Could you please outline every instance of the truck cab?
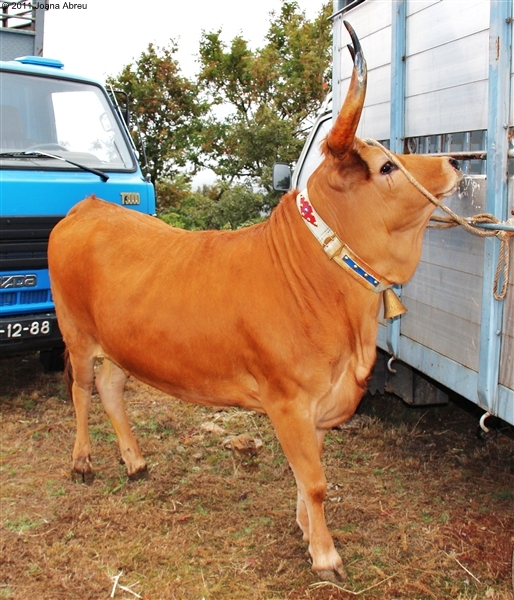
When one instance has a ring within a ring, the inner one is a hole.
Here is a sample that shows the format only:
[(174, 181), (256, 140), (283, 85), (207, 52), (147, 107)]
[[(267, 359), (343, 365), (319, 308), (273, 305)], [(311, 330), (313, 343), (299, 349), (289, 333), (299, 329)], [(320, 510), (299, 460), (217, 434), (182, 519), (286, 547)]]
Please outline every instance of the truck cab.
[(47, 260), (47, 245), (51, 230), (77, 202), (91, 195), (149, 214), (155, 214), (155, 197), (153, 185), (142, 174), (136, 153), (120, 111), (100, 83), (66, 72), (61, 61), (34, 56), (28, 56), (0, 63), (0, 348), (2, 355), (26, 351), (40, 350), (43, 361), (50, 369), (63, 346), (55, 315), (51, 294)]

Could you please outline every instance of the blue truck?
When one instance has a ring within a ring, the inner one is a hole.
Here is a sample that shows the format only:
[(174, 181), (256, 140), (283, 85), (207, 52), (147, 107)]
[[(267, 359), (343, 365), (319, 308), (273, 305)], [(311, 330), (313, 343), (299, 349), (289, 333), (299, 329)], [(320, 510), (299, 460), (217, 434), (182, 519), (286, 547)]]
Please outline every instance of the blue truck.
[[(25, 10), (20, 10), (26, 3), (3, 3), (2, 24), (0, 31), (0, 156), (0, 351), (2, 356), (28, 351), (39, 351), (44, 366), (51, 370), (59, 366), (63, 347), (52, 300), (47, 260), (47, 245), (51, 230), (75, 203), (91, 195), (149, 214), (155, 214), (155, 193), (152, 183), (143, 176), (128, 130), (128, 110), (121, 110), (113, 93), (109, 95), (99, 82), (66, 72), (61, 61), (42, 57), (42, 31), (43, 14), (34, 2)], [(29, 55), (13, 59), (20, 49), (32, 51)]]

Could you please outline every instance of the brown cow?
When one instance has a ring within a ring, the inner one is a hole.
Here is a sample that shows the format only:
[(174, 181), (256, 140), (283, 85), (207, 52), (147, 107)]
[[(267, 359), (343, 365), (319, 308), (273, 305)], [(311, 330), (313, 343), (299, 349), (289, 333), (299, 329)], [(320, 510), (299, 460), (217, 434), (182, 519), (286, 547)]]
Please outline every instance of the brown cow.
[[(327, 486), (320, 459), (325, 431), (351, 418), (361, 398), (375, 360), (381, 290), (392, 283), (402, 284), (411, 277), (419, 261), (424, 230), (434, 207), (378, 149), (354, 137), (365, 96), (366, 66), (357, 37), (347, 25), (352, 37), (354, 61), (351, 85), (343, 107), (324, 145), (325, 159), (309, 180), (297, 206), (297, 192), (287, 193), (265, 223), (237, 231), (188, 232), (170, 227), (158, 220), (90, 197), (79, 204), (54, 229), (48, 246), (53, 296), (61, 329), (68, 349), (74, 378), (72, 392), (77, 421), (77, 434), (73, 454), (73, 470), (86, 478), (92, 472), (88, 420), (96, 358), (104, 358), (95, 381), (101, 400), (116, 432), (122, 456), (130, 477), (146, 471), (146, 464), (130, 428), (123, 402), (124, 385), (130, 375), (185, 401), (206, 405), (239, 406), (269, 415), (298, 486), (297, 521), (308, 543), (314, 570), (325, 580), (344, 575), (344, 567), (325, 523), (323, 504)], [(449, 158), (400, 156), (401, 162), (437, 199), (454, 192), (461, 178), (457, 163)], [(377, 289), (340, 265), (349, 257), (327, 240), (328, 256), (307, 226), (322, 218), (352, 250), (353, 268), (379, 284)]]

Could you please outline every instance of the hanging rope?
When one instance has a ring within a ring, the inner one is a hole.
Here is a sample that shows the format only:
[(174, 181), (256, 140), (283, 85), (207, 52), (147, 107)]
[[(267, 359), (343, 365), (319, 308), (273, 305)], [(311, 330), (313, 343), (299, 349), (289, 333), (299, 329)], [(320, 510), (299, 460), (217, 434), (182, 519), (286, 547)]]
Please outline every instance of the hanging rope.
[[(459, 225), (469, 232), (480, 237), (489, 237), (496, 236), (500, 241), (500, 248), (493, 288), (493, 295), (496, 300), (502, 300), (505, 296), (507, 291), (510, 256), (509, 239), (514, 236), (514, 232), (500, 229), (483, 229), (475, 225), (481, 223), (502, 224), (514, 226), (514, 218), (503, 223), (492, 214), (484, 213), (478, 214), (468, 218), (462, 218), (436, 198), (419, 183), (398, 160), (394, 154), (377, 141), (372, 139), (363, 139), (365, 143), (380, 148), (394, 165), (405, 175), (411, 184), (431, 202), (450, 216), (448, 217), (433, 215), (430, 220), (438, 224), (431, 226), (437, 228), (450, 228)], [(502, 286), (498, 291), (500, 277), (502, 277)]]

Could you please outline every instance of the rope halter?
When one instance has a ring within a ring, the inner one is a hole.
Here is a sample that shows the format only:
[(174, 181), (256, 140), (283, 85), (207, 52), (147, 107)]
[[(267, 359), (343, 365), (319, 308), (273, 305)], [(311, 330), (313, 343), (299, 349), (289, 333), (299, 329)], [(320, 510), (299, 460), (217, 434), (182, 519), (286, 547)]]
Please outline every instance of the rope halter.
[[(388, 158), (406, 177), (411, 184), (431, 202), (449, 215), (449, 217), (432, 216), (431, 220), (440, 224), (432, 227), (447, 228), (459, 225), (469, 232), (480, 237), (489, 237), (496, 236), (500, 241), (500, 248), (493, 289), (494, 298), (499, 301), (504, 299), (507, 292), (510, 257), (509, 239), (514, 236), (514, 231), (499, 229), (487, 230), (476, 227), (480, 223), (488, 223), (499, 225), (514, 226), (514, 218), (503, 222), (493, 215), (488, 213), (481, 213), (468, 218), (460, 217), (430, 193), (411, 175), (394, 154), (377, 141), (369, 138), (363, 140), (366, 144), (380, 148)], [(502, 275), (502, 286), (498, 291), (499, 281)]]

